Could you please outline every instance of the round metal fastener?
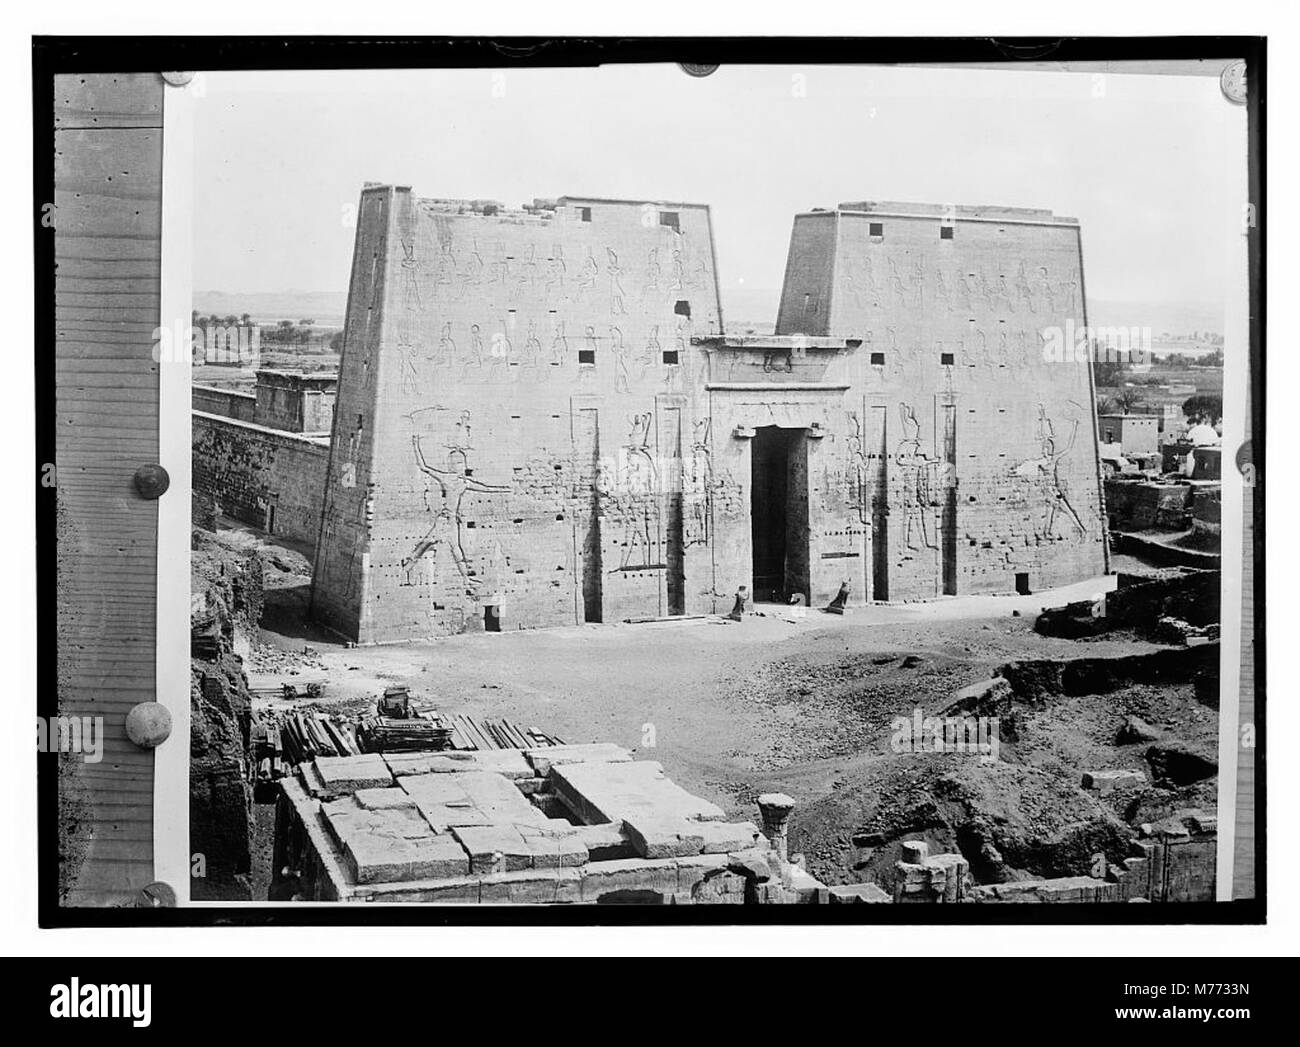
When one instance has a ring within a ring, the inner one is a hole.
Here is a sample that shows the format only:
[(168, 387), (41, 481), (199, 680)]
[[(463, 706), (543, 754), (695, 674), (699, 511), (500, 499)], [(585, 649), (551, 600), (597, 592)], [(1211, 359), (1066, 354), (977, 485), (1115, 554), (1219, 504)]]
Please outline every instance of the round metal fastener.
[(139, 908), (167, 908), (176, 907), (177, 901), (175, 891), (166, 883), (162, 881), (155, 881), (141, 889), (136, 896), (134, 907)]
[(173, 86), (186, 86), (192, 81), (195, 75), (195, 71), (173, 71), (171, 72), (162, 72), (161, 75), (166, 83)]
[(170, 478), (167, 472), (161, 465), (155, 464), (143, 465), (136, 470), (133, 479), (134, 484), (139, 494), (144, 498), (152, 500), (158, 498), (168, 490), (170, 483)]
[(1248, 439), (1241, 444), (1235, 455), (1235, 465), (1239, 472), (1248, 477), (1253, 477), (1253, 451), (1252, 440)]
[(1246, 104), (1248, 87), (1246, 63), (1242, 60), (1235, 60), (1227, 65), (1221, 72), (1220, 81), (1221, 90), (1226, 98), (1234, 104), (1242, 105)]
[(172, 730), (172, 719), (170, 713), (165, 706), (157, 702), (145, 702), (137, 705), (127, 714), (125, 725), (126, 732), (131, 741), (142, 748), (154, 749), (167, 740)]
[(680, 62), (679, 65), (682, 70), (692, 77), (705, 77), (710, 75), (716, 71), (719, 67), (719, 63), (698, 63)]

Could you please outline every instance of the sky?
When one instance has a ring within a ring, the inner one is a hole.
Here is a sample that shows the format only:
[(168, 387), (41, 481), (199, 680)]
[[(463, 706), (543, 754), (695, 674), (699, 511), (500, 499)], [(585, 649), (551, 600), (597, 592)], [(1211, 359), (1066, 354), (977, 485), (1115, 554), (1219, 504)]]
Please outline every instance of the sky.
[(690, 78), (673, 64), (578, 69), (508, 70), (204, 72), (196, 92), (194, 288), (232, 292), (346, 291), (353, 240), (352, 218), (363, 182), (409, 184), (418, 196), (495, 199), (509, 206), (564, 194), (711, 204), (723, 300), (736, 291), (774, 297), (781, 284), (792, 220), (797, 212), (863, 199), (1040, 207), (1081, 220), (1089, 298), (1222, 306), (1226, 232), (1242, 204), (1228, 198), (1228, 163), (1244, 163), (1243, 140), (1215, 77), (1201, 77), (855, 66), (724, 66), (708, 78)]

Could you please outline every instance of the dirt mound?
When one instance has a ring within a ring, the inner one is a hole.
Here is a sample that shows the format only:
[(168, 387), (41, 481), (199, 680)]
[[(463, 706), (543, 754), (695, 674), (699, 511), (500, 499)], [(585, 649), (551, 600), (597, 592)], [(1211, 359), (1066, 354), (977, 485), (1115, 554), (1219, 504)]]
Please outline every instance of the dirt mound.
[(1097, 798), (1054, 774), (1037, 768), (1000, 762), (985, 763), (969, 755), (906, 754), (870, 765), (856, 782), (795, 811), (791, 847), (805, 854), (810, 872), (832, 884), (875, 881), (887, 890), (892, 888), (893, 868), (904, 840), (926, 840), (935, 852), (961, 852), (970, 863), (972, 875), (981, 883), (1093, 874), (1099, 853), (1112, 863), (1126, 858), (1134, 831)]
[(911, 716), (914, 707), (938, 708), (949, 702), (954, 688), (980, 673), (980, 663), (959, 647), (957, 654), (925, 650), (906, 650), (847, 654), (842, 650), (804, 653), (759, 663), (738, 673), (727, 687), (727, 699), (759, 707), (768, 723), (784, 727), (770, 757), (755, 761), (760, 768), (775, 768), (799, 762), (837, 757), (881, 749), (880, 736), (897, 716)]

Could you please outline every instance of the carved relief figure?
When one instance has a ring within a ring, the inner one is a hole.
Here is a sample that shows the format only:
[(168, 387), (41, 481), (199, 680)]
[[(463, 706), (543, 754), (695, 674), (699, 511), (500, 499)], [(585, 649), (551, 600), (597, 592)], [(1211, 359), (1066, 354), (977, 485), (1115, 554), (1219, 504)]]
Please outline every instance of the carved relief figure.
[(1068, 480), (1062, 474), (1061, 463), (1071, 451), (1076, 441), (1079, 424), (1077, 419), (1072, 420), (1070, 435), (1064, 447), (1059, 446), (1053, 423), (1044, 406), (1039, 403), (1037, 428), (1041, 456), (1015, 467), (1014, 474), (1030, 480), (1037, 486), (1041, 503), (1041, 514), (1037, 533), (1040, 539), (1054, 540), (1065, 535), (1058, 535), (1058, 529), (1063, 520), (1069, 520), (1081, 541), (1086, 536), (1087, 530), (1070, 499)]
[(903, 495), (904, 523), (903, 544), (907, 549), (938, 548), (931, 533), (932, 495), (932, 478), (938, 462), (921, 449), (921, 426), (913, 407), (905, 403), (899, 403), (903, 435), (896, 452), (896, 458), (903, 480)]
[(689, 515), (684, 524), (684, 546), (709, 543), (713, 490), (713, 466), (711, 450), (711, 418), (705, 417), (694, 423), (691, 449)]
[(645, 284), (648, 291), (659, 291), (662, 272), (659, 260), (659, 249), (655, 247), (650, 249), (648, 253)]
[(868, 468), (861, 420), (856, 412), (849, 412), (850, 431), (847, 439), (848, 457), (849, 504), (855, 512), (860, 523), (867, 527), (871, 523), (868, 506), (869, 485), (868, 480)]
[[(433, 514), (435, 520), (426, 534), (401, 562), (405, 585), (416, 585), (415, 571), (428, 554), (433, 553), (435, 562), (439, 548), (445, 549), (462, 577), (468, 593), (472, 595), (482, 583), (465, 552), (463, 542), (463, 502), (467, 493), (500, 494), (511, 490), (506, 486), (489, 484), (467, 475), (467, 448), (450, 446), (445, 469), (432, 466), (425, 459), (420, 435), (414, 434), (412, 439), (416, 465), (428, 479), (424, 494), (424, 503), (427, 511)], [(437, 487), (438, 499), (436, 506), (429, 501), (433, 487)], [(468, 436), (467, 418), (462, 416), (464, 438)]]
[(419, 266), (415, 253), (415, 244), (404, 239), (400, 241), (403, 253), (400, 264), (401, 276), (401, 307), (398, 314), (396, 337), (399, 353), (400, 384), (403, 395), (409, 396), (418, 395), (420, 379), (417, 355), (417, 321), (421, 306), (418, 278)]
[(602, 482), (603, 500), (623, 526), (623, 550), (619, 570), (655, 567), (659, 560), (657, 536), (658, 487), (656, 466), (649, 445), (653, 415), (648, 412), (633, 416), (631, 430), (612, 484)]
[(457, 353), (457, 347), (452, 335), (452, 323), (448, 321), (443, 324), (438, 345), (438, 363), (449, 364), (455, 361)]
[(607, 247), (607, 270), (610, 280), (610, 315), (625, 315), (624, 292), (621, 282), (622, 269), (619, 264), (617, 254), (611, 249)]
[(595, 288), (596, 283), (599, 273), (599, 268), (593, 256), (590, 248), (588, 248), (581, 269), (578, 282), (579, 293), (584, 293)]
[(563, 290), (567, 268), (564, 260), (562, 245), (554, 244), (551, 255), (547, 261), (546, 291), (549, 299), (553, 292)]
[(556, 320), (555, 329), (550, 349), (551, 353), (551, 365), (562, 366), (568, 361), (569, 349), (565, 329), (565, 322), (561, 320)]
[(630, 385), (628, 363), (628, 352), (621, 329), (616, 326), (611, 326), (610, 329), (615, 368), (615, 392), (627, 393), (631, 392)]

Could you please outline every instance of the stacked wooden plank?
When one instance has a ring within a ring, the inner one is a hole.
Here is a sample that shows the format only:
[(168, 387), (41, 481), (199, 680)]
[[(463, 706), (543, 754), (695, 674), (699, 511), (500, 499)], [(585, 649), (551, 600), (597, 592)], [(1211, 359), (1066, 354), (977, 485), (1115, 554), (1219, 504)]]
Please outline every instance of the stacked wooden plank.
[(451, 748), (451, 731), (440, 719), (431, 717), (417, 717), (403, 718), (380, 716), (368, 716), (361, 720), (358, 729), (358, 739), (367, 752), (386, 752), (435, 751)]
[(477, 719), (463, 714), (448, 718), (452, 729), (452, 748), (467, 750), (527, 749), (563, 744), (559, 739), (533, 729), (523, 729), (507, 719)]
[(324, 714), (308, 711), (286, 713), (280, 720), (280, 738), (285, 759), (290, 765), (308, 761), (319, 755), (332, 756), (359, 755), (364, 751), (357, 736), (356, 725)]

